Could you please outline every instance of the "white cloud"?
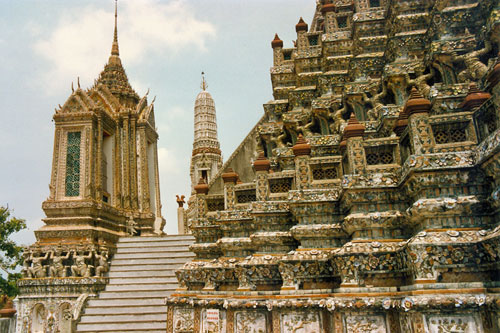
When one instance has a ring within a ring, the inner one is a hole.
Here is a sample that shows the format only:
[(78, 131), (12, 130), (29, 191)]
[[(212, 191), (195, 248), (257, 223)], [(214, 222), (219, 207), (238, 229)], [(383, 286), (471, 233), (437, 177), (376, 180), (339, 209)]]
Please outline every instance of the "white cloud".
[[(54, 27), (49, 33), (44, 34), (32, 33), (38, 38), (34, 45), (35, 52), (49, 62), (50, 66), (42, 70), (40, 82), (44, 82), (44, 88), (49, 93), (58, 93), (64, 88), (68, 89), (72, 81), (76, 80), (77, 75), (81, 78), (82, 86), (90, 86), (103, 67), (110, 53), (113, 29), (113, 13), (89, 5), (63, 13)], [(176, 55), (183, 51), (193, 49), (205, 52), (207, 39), (215, 37), (216, 32), (215, 26), (209, 22), (201, 20), (195, 17), (193, 9), (183, 0), (174, 0), (167, 3), (162, 3), (156, 0), (133, 1), (120, 2), (118, 21), (118, 31), (120, 50), (120, 55), (126, 67), (142, 63), (149, 57), (157, 55)]]
[(159, 133), (170, 133), (173, 129), (178, 127), (180, 122), (185, 122), (188, 117), (192, 117), (192, 111), (187, 111), (184, 107), (177, 105), (171, 107), (167, 107), (166, 112), (157, 113), (155, 114), (156, 118), (156, 125), (158, 129)]
[(167, 115), (171, 120), (173, 120), (186, 117), (187, 116), (191, 116), (191, 113), (193, 112), (188, 112), (186, 109), (181, 106), (173, 106), (168, 110)]
[[(150, 89), (147, 84), (144, 84), (143, 82), (129, 76), (129, 81), (134, 90), (136, 91), (139, 96), (144, 96), (149, 89), (150, 91)], [(153, 96), (150, 92), (149, 96), (148, 101), (151, 101), (154, 96), (154, 93)]]
[(175, 156), (174, 152), (163, 147), (158, 147), (158, 157), (159, 171), (160, 175), (164, 175), (179, 174), (180, 171), (178, 162)]

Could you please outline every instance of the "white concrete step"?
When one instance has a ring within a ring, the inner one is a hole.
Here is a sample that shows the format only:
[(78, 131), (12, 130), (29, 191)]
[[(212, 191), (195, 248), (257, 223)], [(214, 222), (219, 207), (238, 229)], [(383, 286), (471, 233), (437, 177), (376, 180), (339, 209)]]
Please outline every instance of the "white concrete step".
[(117, 247), (117, 251), (116, 252), (117, 254), (128, 253), (142, 253), (147, 252), (145, 253), (156, 252), (171, 252), (169, 253), (184, 252), (189, 251), (189, 246), (179, 246), (175, 245), (177, 246), (164, 247), (166, 246), (143, 247), (129, 247), (121, 246)]
[(163, 258), (168, 258), (173, 259), (190, 257), (189, 253), (176, 251), (175, 252), (167, 251), (161, 252), (149, 252), (127, 253), (116, 253), (113, 259), (117, 260), (124, 259), (142, 259)]
[[(155, 264), (137, 265), (133, 265), (127, 264), (121, 265), (115, 264), (110, 267), (110, 272), (121, 272), (144, 271), (156, 271), (163, 268), (167, 271), (171, 271), (173, 272), (180, 267), (182, 267), (184, 263), (172, 263), (168, 264), (162, 263), (157, 263)], [(186, 262), (192, 260), (192, 258), (186, 261)]]
[(78, 332), (137, 332), (137, 330), (148, 331), (153, 329), (158, 330), (166, 331), (166, 320), (164, 319), (160, 321), (145, 321), (141, 322), (121, 323), (80, 323), (77, 328)]
[(155, 313), (153, 314), (120, 314), (112, 315), (108, 314), (96, 316), (89, 315), (82, 317), (80, 323), (111, 322), (111, 323), (130, 322), (153, 321), (160, 321), (164, 320), (164, 316), (167, 314)]
[(180, 256), (173, 258), (152, 258), (130, 259), (113, 259), (113, 263), (118, 266), (124, 266), (128, 265), (139, 266), (146, 264), (164, 265), (175, 264), (182, 264), (195, 257), (191, 256), (193, 255), (187, 254), (184, 256)]
[(144, 239), (137, 239), (136, 237), (132, 238), (121, 238), (117, 244), (135, 244), (140, 243), (144, 245), (145, 246), (152, 246), (149, 244), (156, 243), (168, 243), (172, 244), (184, 242), (185, 243), (192, 242), (194, 241), (194, 237), (187, 236), (189, 237), (168, 238), (164, 238), (144, 237)]
[(177, 282), (173, 283), (162, 283), (156, 284), (152, 283), (134, 284), (111, 284), (107, 285), (105, 291), (114, 292), (130, 292), (139, 291), (164, 290), (175, 290), (178, 286)]
[(172, 288), (159, 290), (155, 289), (155, 290), (128, 291), (104, 291), (100, 293), (99, 298), (103, 299), (110, 298), (135, 298), (158, 297), (167, 297), (177, 288), (173, 287)]
[(160, 277), (154, 276), (155, 277), (148, 276), (150, 277), (125, 276), (127, 277), (116, 277), (110, 280), (109, 285), (127, 285), (142, 284), (146, 284), (156, 283), (160, 284), (177, 283), (177, 280), (175, 276), (164, 277)]
[(104, 315), (127, 314), (146, 314), (159, 313), (165, 315), (167, 310), (167, 306), (149, 305), (142, 305), (140, 306), (109, 306), (103, 307), (105, 306), (97, 307), (99, 306), (88, 307), (85, 312), (86, 315)]
[(157, 277), (168, 278), (172, 277), (175, 278), (174, 270), (170, 271), (170, 270), (115, 270), (110, 269), (108, 276), (110, 278), (130, 278), (135, 277), (133, 278), (150, 277), (152, 276)]
[(100, 331), (102, 330), (96, 331), (92, 330), (86, 331), (79, 331), (77, 332), (95, 333), (99, 333), (103, 332), (110, 333), (121, 333), (125, 332), (136, 333), (165, 333), (165, 328), (161, 329), (155, 329), (139, 330), (135, 329), (129, 330), (117, 329), (119, 330), (110, 330)]
[(139, 307), (148, 306), (155, 306), (160, 307), (165, 306), (165, 297), (159, 296), (161, 297), (137, 298), (113, 298), (97, 299), (89, 300), (87, 305), (87, 309), (95, 307), (115, 307), (120, 308), (118, 307), (135, 306)]
[(182, 241), (180, 240), (194, 241), (194, 237), (191, 235), (167, 235), (165, 236), (142, 236), (136, 237), (138, 236), (130, 237), (122, 237), (119, 239), (119, 243), (136, 242), (140, 242), (145, 243), (157, 241)]

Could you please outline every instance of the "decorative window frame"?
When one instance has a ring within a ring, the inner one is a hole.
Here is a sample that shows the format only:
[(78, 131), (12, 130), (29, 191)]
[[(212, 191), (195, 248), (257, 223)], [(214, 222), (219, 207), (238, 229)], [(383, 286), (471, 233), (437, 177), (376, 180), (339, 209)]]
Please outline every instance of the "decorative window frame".
[[(471, 112), (466, 113), (454, 114), (449, 114), (445, 117), (433, 116), (430, 119), (430, 123), (435, 143), (435, 148), (436, 152), (446, 151), (450, 149), (455, 149), (460, 148), (460, 150), (465, 150), (472, 149), (473, 146), (477, 144), (477, 137), (476, 130)], [(435, 139), (436, 128), (443, 127), (449, 127), (462, 126), (465, 128), (465, 133), (466, 137), (464, 141), (450, 142), (438, 144)]]
[(271, 190), (271, 186), (272, 180), (279, 179), (287, 178), (291, 178), (292, 179), (291, 184), (291, 190), (295, 190), (295, 170), (284, 170), (280, 172), (272, 173), (268, 174), (269, 192), (269, 197), (274, 200), (279, 200), (288, 198), (288, 192), (280, 192), (272, 193)]
[[(56, 192), (55, 196), (57, 200), (80, 200), (84, 197), (85, 183), (88, 178), (88, 153), (85, 148), (87, 145), (89, 133), (88, 126), (80, 125), (70, 125), (66, 126), (60, 126), (59, 137), (55, 139), (60, 141), (58, 153), (57, 173)], [(80, 132), (80, 165), (79, 196), (66, 196), (66, 166), (67, 158), (68, 136), (69, 132)]]
[[(368, 168), (374, 166), (389, 165), (396, 164), (396, 160), (394, 155), (394, 145), (380, 145), (382, 146), (365, 147), (365, 154)], [(370, 155), (377, 155), (377, 163), (370, 163)], [(389, 162), (385, 162), (386, 156), (391, 158)]]
[[(343, 176), (342, 159), (340, 156), (328, 156), (326, 157), (316, 157), (311, 159), (310, 163), (312, 184), (322, 184), (326, 183), (331, 184), (336, 184), (336, 183), (340, 184), (342, 176)], [(314, 176), (314, 170), (319, 169), (324, 168), (336, 168), (337, 178), (315, 179)]]
[[(223, 195), (207, 195), (205, 199), (206, 203), (207, 211), (207, 213), (212, 213), (225, 210), (225, 206), (224, 197)], [(219, 205), (218, 207), (223, 209), (210, 209), (211, 204), (215, 205)]]
[(385, 164), (368, 164), (368, 159), (367, 161), (366, 168), (369, 170), (377, 170), (382, 169), (386, 171), (391, 171), (391, 170), (400, 168), (401, 166), (399, 163), (401, 157), (399, 145), (399, 137), (389, 137), (391, 138), (373, 139), (364, 141), (363, 146), (365, 150), (365, 157), (368, 158), (368, 152), (372, 149), (392, 150), (392, 162)]

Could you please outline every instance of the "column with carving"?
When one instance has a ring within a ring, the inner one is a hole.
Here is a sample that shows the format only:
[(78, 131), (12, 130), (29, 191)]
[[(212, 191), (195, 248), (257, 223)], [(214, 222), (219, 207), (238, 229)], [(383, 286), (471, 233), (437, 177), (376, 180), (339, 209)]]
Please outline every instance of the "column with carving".
[(256, 174), (256, 197), (257, 201), (267, 201), (269, 194), (269, 188), (268, 175), (270, 168), (270, 161), (265, 157), (263, 152), (260, 152), (258, 158), (254, 161), (253, 166), (255, 170)]
[(311, 172), (309, 162), (311, 151), (311, 147), (309, 143), (305, 140), (302, 134), (299, 134), (298, 139), (296, 143), (292, 148), (295, 156), (296, 186), (298, 190), (310, 188), (311, 178)]
[(225, 210), (233, 210), (235, 206), (236, 201), (235, 196), (235, 190), (234, 188), (238, 178), (238, 173), (234, 172), (232, 168), (229, 168), (226, 172), (222, 174), (222, 178), (224, 182), (224, 204)]

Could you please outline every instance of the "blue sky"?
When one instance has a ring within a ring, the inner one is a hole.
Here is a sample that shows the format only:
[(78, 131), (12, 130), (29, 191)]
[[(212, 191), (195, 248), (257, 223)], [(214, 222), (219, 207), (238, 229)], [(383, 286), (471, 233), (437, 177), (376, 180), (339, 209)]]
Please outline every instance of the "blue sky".
[[(276, 31), (284, 41), (285, 47), (290, 47), (296, 38), (295, 25), (301, 15), (310, 24), (314, 12), (315, 0), (174, 0), (170, 1), (142, 0), (119, 0), (118, 32), (121, 58), (133, 88), (142, 96), (150, 88), (150, 100), (156, 95), (155, 109), (159, 138), (160, 177), (163, 214), (167, 221), (166, 233), (177, 233), (175, 193), (189, 195), (189, 165), (193, 136), (193, 112), (194, 100), (199, 91), (201, 70), (205, 72), (209, 90), (216, 103), (219, 137), (224, 158), (228, 158), (263, 113), (262, 105), (273, 98), (269, 70), (272, 64), (272, 51), (270, 43)], [(90, 87), (107, 61), (112, 43), (114, 0), (67, 1), (57, 0), (0, 0), (0, 151), (2, 157), (0, 167), (0, 205), (9, 205), (15, 216), (27, 219), (29, 230), (16, 236), (16, 240), (28, 245), (35, 241), (33, 231), (43, 225), (41, 203), (48, 197), (54, 130), (52, 116), (57, 105), (64, 103), (71, 93), (71, 83), (80, 78), (82, 88)]]

